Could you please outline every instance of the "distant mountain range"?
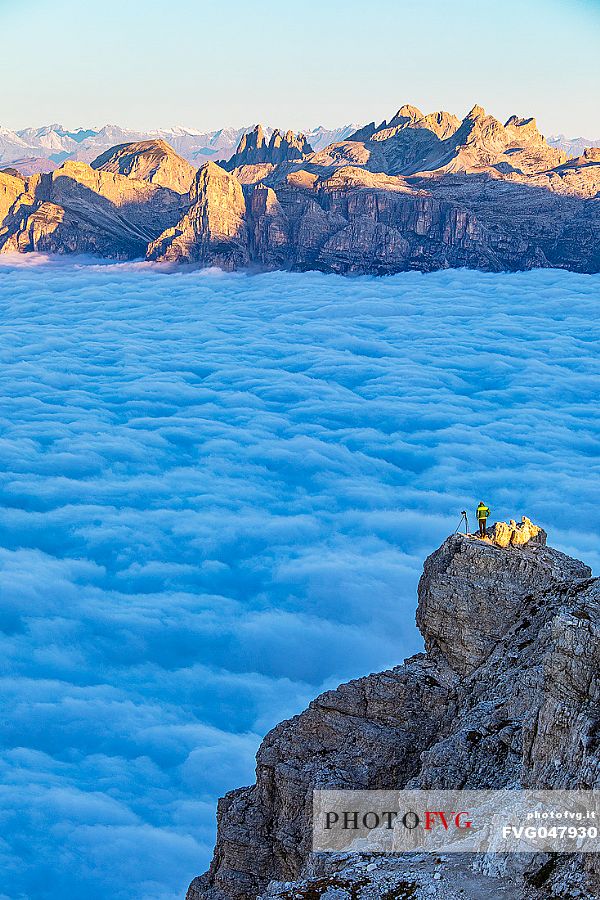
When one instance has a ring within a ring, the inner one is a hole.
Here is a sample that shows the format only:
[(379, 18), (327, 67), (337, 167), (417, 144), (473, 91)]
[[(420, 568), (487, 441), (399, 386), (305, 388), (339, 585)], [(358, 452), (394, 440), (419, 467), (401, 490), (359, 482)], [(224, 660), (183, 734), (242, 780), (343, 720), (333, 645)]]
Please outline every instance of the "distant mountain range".
[[(98, 129), (78, 129), (70, 130), (59, 124), (13, 131), (0, 127), (0, 167), (13, 166), (24, 174), (52, 171), (67, 159), (90, 162), (104, 152), (117, 144), (147, 140), (164, 140), (183, 157), (197, 166), (207, 161), (228, 160), (234, 153), (243, 135), (251, 131), (251, 127), (227, 128), (204, 132), (181, 126), (171, 128), (141, 131), (108, 124)], [(360, 128), (359, 124), (354, 123), (335, 128), (315, 127), (302, 132), (307, 142), (315, 152), (330, 144), (342, 141)], [(600, 139), (568, 138), (562, 134), (550, 136), (547, 140), (548, 144), (564, 151), (571, 157), (580, 156), (586, 147), (600, 146)], [(274, 129), (267, 126), (264, 130), (265, 137), (269, 140)]]
[[(55, 171), (30, 175), (31, 157), (0, 167), (0, 252), (89, 253), (117, 259), (145, 258), (158, 262), (218, 266), (226, 270), (256, 268), (386, 274), (410, 269), (425, 270), (462, 266), (497, 271), (553, 266), (585, 272), (600, 272), (600, 148), (587, 148), (576, 158), (548, 142), (538, 130), (534, 119), (511, 116), (504, 124), (475, 105), (463, 119), (443, 110), (426, 114), (405, 104), (387, 121), (332, 133), (319, 128), (303, 135), (260, 126), (201, 135), (177, 128), (164, 137), (124, 141), (130, 134), (110, 127), (94, 133), (51, 127), (17, 134), (18, 150), (42, 146)], [(8, 152), (14, 153), (14, 132), (0, 135)]]
[[(183, 127), (153, 130), (144, 132), (112, 125), (107, 125), (97, 130), (79, 128), (71, 131), (58, 123), (37, 128), (29, 128), (16, 132), (0, 127), (0, 166), (18, 168), (24, 175), (52, 171), (68, 159), (90, 162), (107, 150), (118, 144), (148, 140), (164, 140), (183, 157), (197, 166), (207, 161), (226, 160), (233, 155), (242, 137), (252, 127), (226, 128), (205, 132)], [(331, 143), (343, 140), (359, 127), (355, 122), (338, 128), (330, 129), (320, 126), (308, 130), (304, 133), (307, 141), (314, 150), (319, 150)], [(266, 127), (265, 134), (269, 139), (274, 129)]]
[(567, 138), (563, 134), (548, 136), (548, 143), (553, 146), (566, 152), (569, 157), (576, 157), (581, 156), (586, 148), (593, 147), (600, 147), (600, 138), (592, 139), (583, 137), (571, 138)]

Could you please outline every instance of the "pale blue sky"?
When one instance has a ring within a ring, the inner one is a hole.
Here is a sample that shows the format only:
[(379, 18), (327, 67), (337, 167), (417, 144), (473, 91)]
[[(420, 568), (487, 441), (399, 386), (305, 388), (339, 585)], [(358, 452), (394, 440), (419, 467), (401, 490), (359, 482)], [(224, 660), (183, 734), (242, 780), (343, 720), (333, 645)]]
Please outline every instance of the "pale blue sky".
[(532, 0), (527, 4), (513, 0), (487, 5), (471, 0), (450, 4), (437, 0), (306, 0), (292, 4), (261, 0), (138, 0), (85, 4), (78, 0), (0, 0), (0, 31), (2, 35), (0, 125), (15, 129), (59, 120), (69, 127), (113, 123), (142, 128), (182, 124), (204, 129), (262, 121), (287, 128), (388, 118), (405, 101), (428, 110), (445, 108), (462, 116), (476, 101), (503, 120), (511, 114), (536, 115), (542, 131), (600, 137), (600, 114), (597, 97), (600, 80), (600, 4), (591, 0)]

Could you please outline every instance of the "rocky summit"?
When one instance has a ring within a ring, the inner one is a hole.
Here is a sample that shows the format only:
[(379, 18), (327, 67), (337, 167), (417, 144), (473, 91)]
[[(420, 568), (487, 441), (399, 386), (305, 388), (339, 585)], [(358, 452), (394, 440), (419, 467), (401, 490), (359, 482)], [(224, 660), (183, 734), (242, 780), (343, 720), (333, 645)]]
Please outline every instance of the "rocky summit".
[(242, 136), (235, 154), (223, 166), (229, 170), (246, 165), (260, 163), (266, 163), (275, 165), (284, 161), (301, 159), (305, 156), (310, 155), (313, 151), (304, 134), (295, 135), (291, 130), (282, 135), (279, 129), (274, 129), (268, 142), (267, 142), (262, 126), (259, 124), (250, 132)]
[(221, 165), (208, 161), (197, 171), (162, 139), (118, 144), (102, 154), (90, 164), (70, 160), (46, 175), (28, 175), (29, 164), (0, 173), (0, 251), (88, 252), (111, 258), (136, 258), (234, 268), (312, 270), (352, 274), (387, 274), (413, 269), (422, 271), (464, 266), (497, 272), (553, 266), (588, 273), (600, 271), (600, 149), (587, 147), (575, 158), (545, 141), (533, 118), (511, 117), (503, 124), (476, 104), (462, 120), (446, 111), (427, 113), (405, 104), (387, 122), (373, 123), (315, 152), (304, 135), (274, 130), (268, 140), (261, 126), (242, 136), (235, 153)]
[(182, 194), (188, 194), (196, 174), (196, 169), (186, 160), (180, 156), (163, 140), (121, 144), (102, 154), (91, 163), (93, 169), (116, 173), (162, 186)]
[(311, 808), (313, 788), (380, 789), (462, 789), (499, 788), (594, 789), (600, 787), (600, 584), (585, 564), (547, 546), (545, 532), (526, 521), (528, 536), (517, 526), (497, 527), (488, 540), (460, 534), (452, 535), (426, 560), (418, 591), (417, 621), (427, 649), (396, 668), (352, 681), (318, 697), (303, 713), (275, 727), (265, 738), (257, 754), (256, 784), (230, 792), (218, 803), (218, 835), (211, 870), (191, 883), (186, 900), (318, 900), (391, 900), (437, 898), (484, 900), (542, 898), (594, 898), (600, 895), (600, 868), (595, 855), (517, 854), (468, 855), (398, 854), (393, 856), (313, 853), (311, 847)]

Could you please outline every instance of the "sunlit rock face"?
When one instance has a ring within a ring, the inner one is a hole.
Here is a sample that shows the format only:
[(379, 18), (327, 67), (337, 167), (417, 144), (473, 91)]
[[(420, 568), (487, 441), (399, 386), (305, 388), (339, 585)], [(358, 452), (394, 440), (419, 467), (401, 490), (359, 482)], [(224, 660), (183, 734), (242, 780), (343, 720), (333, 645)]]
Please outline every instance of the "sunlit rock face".
[(0, 252), (43, 251), (53, 253), (91, 253), (110, 258), (135, 258), (145, 254), (149, 241), (180, 216), (187, 200), (174, 190), (146, 181), (100, 169), (96, 170), (85, 163), (68, 161), (54, 172), (18, 181), (21, 191), (6, 212), (0, 232)]
[[(24, 179), (23, 198), (0, 202), (0, 249), (27, 251), (38, 248), (61, 253), (89, 251), (105, 256), (182, 262), (233, 269), (247, 268), (333, 271), (344, 274), (391, 274), (399, 271), (466, 267), (494, 271), (511, 271), (543, 267), (559, 267), (587, 273), (600, 271), (600, 213), (595, 199), (600, 188), (600, 150), (588, 147), (576, 160), (546, 142), (533, 119), (512, 116), (503, 124), (477, 105), (462, 119), (444, 111), (425, 113), (407, 103), (389, 121), (365, 127), (314, 152), (304, 135), (275, 130), (268, 136), (261, 126), (242, 136), (235, 154), (196, 177), (195, 168), (162, 140), (127, 142), (108, 149), (92, 162), (94, 171), (126, 180), (91, 188), (110, 202), (66, 206), (46, 189), (56, 181)], [(91, 176), (70, 161), (56, 171), (89, 185)], [(145, 194), (139, 183), (163, 188), (176, 196)], [(33, 218), (29, 222), (20, 214), (28, 205)], [(204, 199), (198, 205), (198, 187), (202, 184)], [(136, 185), (136, 199), (130, 199), (131, 184)]]
[(24, 192), (25, 186), (25, 179), (15, 170), (0, 171), (0, 223), (5, 219), (9, 211), (19, 196)]
[(149, 245), (148, 258), (153, 260), (194, 262), (210, 265), (216, 265), (227, 270), (243, 267), (249, 262), (246, 204), (241, 185), (234, 177), (213, 163), (207, 163), (199, 169), (190, 191), (191, 205), (177, 225), (168, 229)]
[(274, 898), (364, 897), (460, 897), (469, 888), (470, 895), (520, 898), (559, 897), (566, 884), (581, 886), (582, 896), (595, 896), (600, 870), (594, 860), (567, 856), (560, 861), (528, 857), (504, 861), (482, 870), (475, 856), (444, 860), (387, 858), (366, 859), (311, 854), (311, 804), (313, 788), (413, 788), (432, 789), (526, 787), (588, 789), (600, 783), (600, 756), (595, 736), (600, 696), (597, 672), (600, 661), (600, 585), (586, 565), (547, 546), (541, 529), (527, 541), (503, 547), (464, 535), (452, 535), (426, 560), (419, 588), (417, 620), (428, 650), (390, 671), (369, 675), (321, 695), (301, 715), (279, 725), (267, 735), (257, 754), (256, 785), (228, 793), (219, 803), (217, 844), (210, 872), (191, 883), (186, 900), (242, 900)]
[(114, 147), (97, 157), (91, 164), (93, 169), (109, 172), (156, 184), (182, 194), (188, 193), (196, 175), (196, 168), (179, 155), (164, 140), (127, 143)]
[(523, 545), (532, 541), (546, 545), (547, 534), (538, 526), (533, 524), (528, 517), (523, 516), (521, 522), (517, 523), (514, 519), (508, 523), (502, 522), (496, 522), (492, 528), (487, 532), (485, 538), (490, 540), (499, 547), (503, 547)]

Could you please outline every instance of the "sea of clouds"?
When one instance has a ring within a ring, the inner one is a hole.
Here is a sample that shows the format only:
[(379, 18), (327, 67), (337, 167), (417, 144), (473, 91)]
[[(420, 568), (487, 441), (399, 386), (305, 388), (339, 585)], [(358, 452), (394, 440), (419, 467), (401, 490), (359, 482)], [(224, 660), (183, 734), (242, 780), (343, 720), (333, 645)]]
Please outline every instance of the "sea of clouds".
[(253, 757), (262, 734), (283, 717), (298, 712), (315, 693), (344, 679), (391, 666), (422, 647), (414, 622), (416, 587), (424, 557), (457, 527), (461, 510), (487, 501), (495, 519), (529, 515), (549, 531), (551, 543), (599, 568), (599, 278), (553, 271), (498, 275), (461, 271), (351, 279), (315, 274), (224, 275), (217, 272), (167, 272), (148, 265), (98, 265), (0, 256), (0, 649), (2, 718), (0, 748), (0, 900), (183, 900), (187, 883), (210, 861), (217, 795), (253, 780)]

